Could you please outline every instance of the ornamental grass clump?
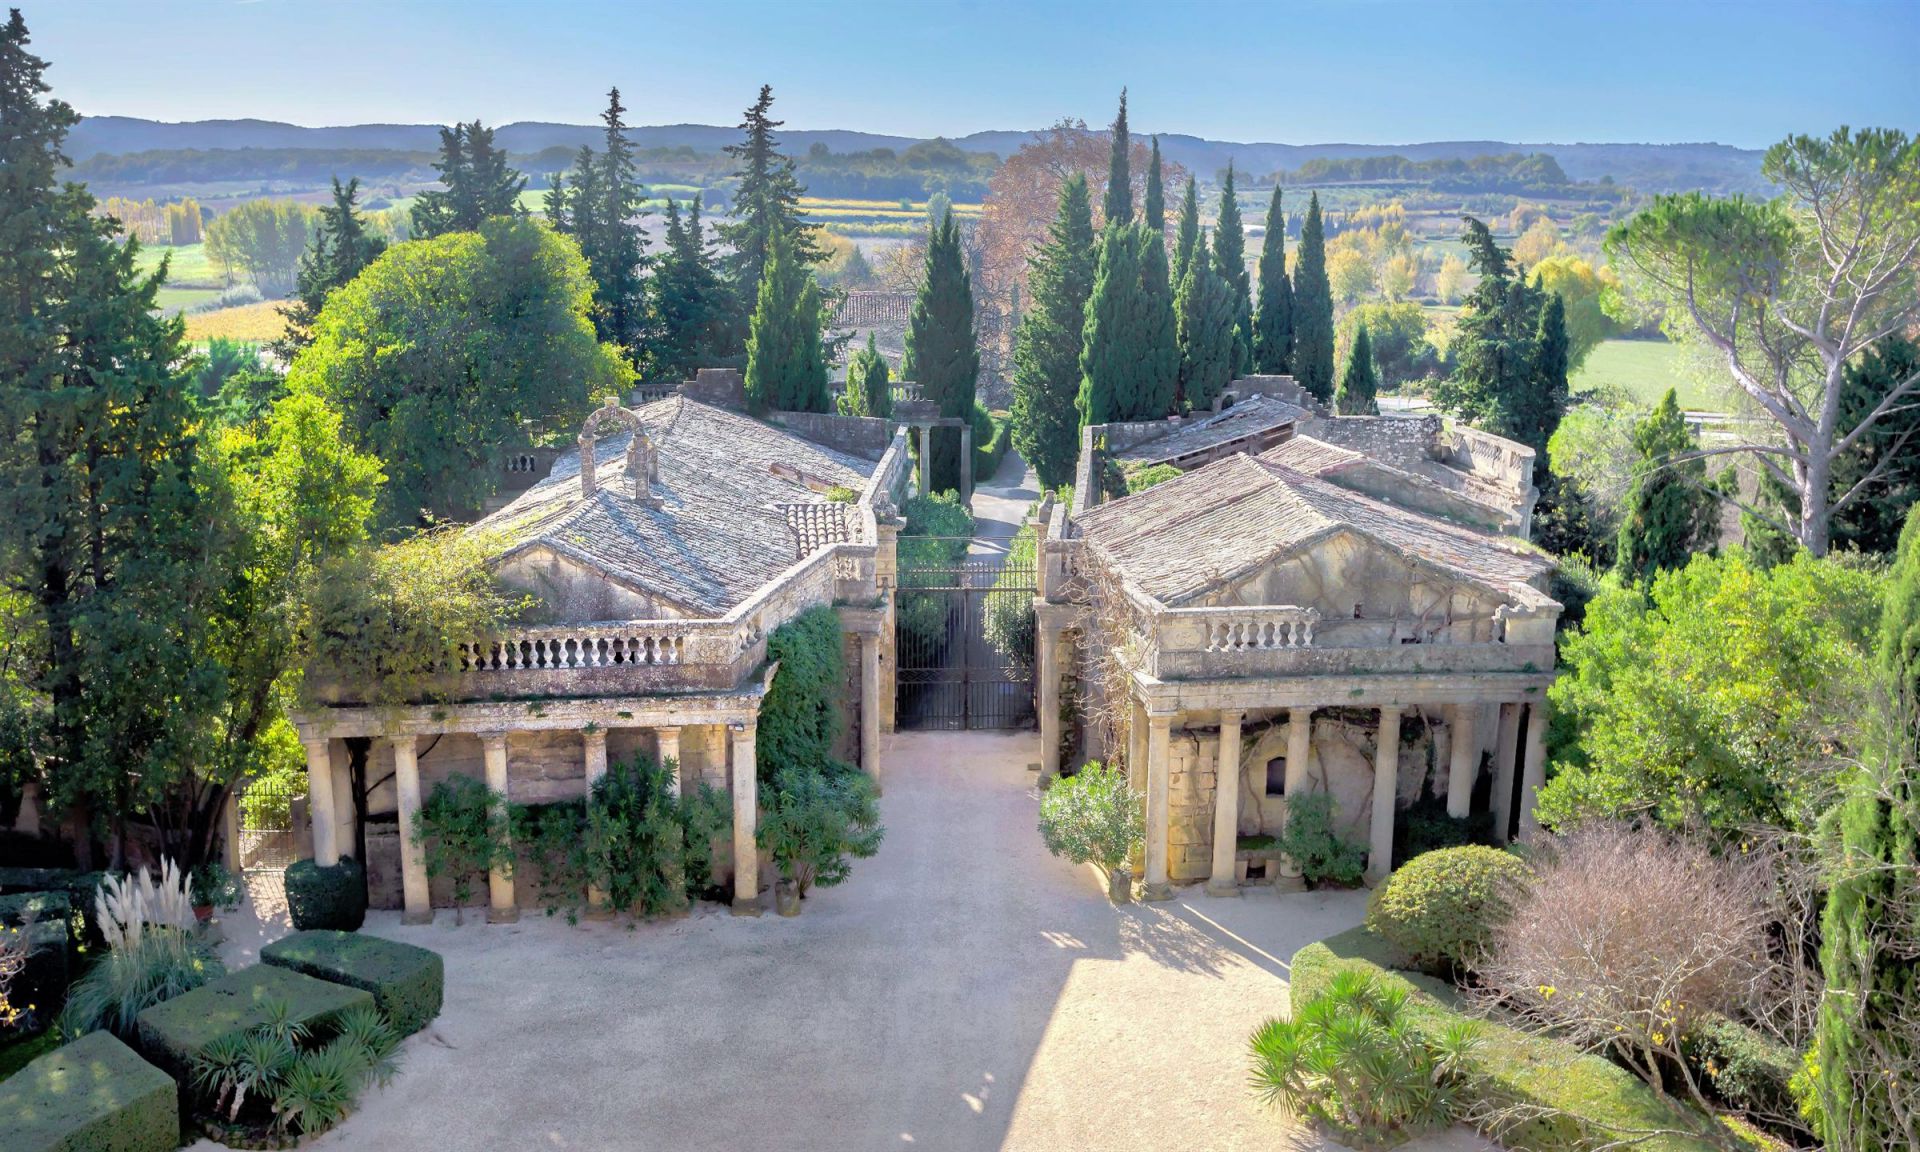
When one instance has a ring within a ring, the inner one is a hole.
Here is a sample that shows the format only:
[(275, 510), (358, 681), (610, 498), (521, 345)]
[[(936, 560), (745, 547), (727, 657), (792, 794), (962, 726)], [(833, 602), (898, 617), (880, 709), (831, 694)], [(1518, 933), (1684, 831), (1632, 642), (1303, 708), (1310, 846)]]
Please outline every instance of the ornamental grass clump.
[(107, 877), (95, 892), (96, 923), (109, 948), (71, 989), (57, 1025), (62, 1035), (70, 1040), (103, 1028), (132, 1043), (138, 1015), (147, 1008), (199, 987), (226, 972), (223, 965), (197, 937), (188, 877), (165, 860), (157, 882), (144, 868), (137, 876)]
[(1251, 1036), (1251, 1088), (1257, 1097), (1301, 1117), (1316, 1120), (1366, 1142), (1389, 1142), (1453, 1121), (1469, 1097), (1473, 1060), (1483, 1040), (1477, 1022), (1456, 1020), (1429, 1038), (1407, 1012), (1409, 991), (1403, 986), (1387, 986), (1370, 973), (1347, 971), (1336, 976), (1324, 994), (1298, 1007), (1292, 1019), (1270, 1019)]

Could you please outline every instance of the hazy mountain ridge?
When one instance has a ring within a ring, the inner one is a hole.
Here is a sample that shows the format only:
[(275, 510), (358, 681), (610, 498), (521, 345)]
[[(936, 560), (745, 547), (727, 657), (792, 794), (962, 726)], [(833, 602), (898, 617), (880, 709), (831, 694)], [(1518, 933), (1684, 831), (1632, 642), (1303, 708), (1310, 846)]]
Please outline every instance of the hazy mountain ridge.
[[(1707, 188), (1724, 191), (1764, 192), (1768, 186), (1759, 172), (1763, 152), (1710, 142), (1678, 144), (1602, 143), (1532, 143), (1486, 140), (1438, 141), (1393, 145), (1332, 143), (1304, 144), (1217, 141), (1184, 134), (1160, 135), (1165, 156), (1209, 177), (1232, 161), (1237, 170), (1258, 177), (1296, 168), (1311, 158), (1398, 155), (1417, 160), (1464, 158), (1476, 155), (1539, 152), (1553, 156), (1572, 180), (1586, 181), (1609, 177), (1647, 192)], [(439, 125), (375, 124), (315, 127), (252, 119), (216, 120), (170, 123), (122, 116), (85, 118), (70, 134), (67, 153), (75, 162), (97, 154), (190, 149), (364, 149), (429, 152), (438, 147)], [(516, 121), (496, 129), (496, 142), (517, 154), (600, 142), (600, 126)], [(676, 124), (632, 128), (629, 137), (641, 148), (686, 146), (709, 153), (737, 140), (740, 130), (731, 126)], [(780, 133), (785, 148), (801, 153), (819, 141), (835, 152), (909, 147), (920, 138), (844, 130), (793, 130)], [(1033, 131), (985, 130), (952, 139), (963, 150), (1009, 155), (1037, 134)]]

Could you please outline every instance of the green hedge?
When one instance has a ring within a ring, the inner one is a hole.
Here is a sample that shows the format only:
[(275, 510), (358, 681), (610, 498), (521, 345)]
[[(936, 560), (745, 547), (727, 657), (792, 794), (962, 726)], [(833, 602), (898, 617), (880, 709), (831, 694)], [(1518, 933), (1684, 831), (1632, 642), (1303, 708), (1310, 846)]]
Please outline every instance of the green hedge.
[(178, 1090), (173, 1078), (143, 1060), (109, 1032), (94, 1032), (38, 1058), (0, 1084), (0, 1141), (9, 1152), (169, 1152), (181, 1143)]
[(1510, 894), (1527, 881), (1531, 871), (1517, 856), (1485, 846), (1460, 846), (1426, 852), (1405, 863), (1371, 895), (1366, 912), (1366, 926), (1408, 953), (1421, 970), (1444, 976), (1461, 967), (1470, 966), (1490, 940), (1492, 928), (1510, 914)]
[(1806, 1133), (1795, 1126), (1800, 1111), (1790, 1083), (1801, 1067), (1801, 1058), (1791, 1049), (1754, 1030), (1724, 1017), (1712, 1015), (1702, 1020), (1683, 1041), (1682, 1050), (1707, 1095), (1747, 1115), (1760, 1126), (1788, 1138), (1804, 1139)]
[(331, 930), (297, 932), (265, 946), (261, 951), (262, 962), (313, 977), (364, 990), (373, 996), (376, 1006), (403, 1035), (418, 1031), (438, 1015), (443, 1002), (444, 968), (440, 954), (420, 947), (376, 937)]
[(976, 404), (971, 417), (973, 448), (973, 479), (976, 487), (991, 482), (1011, 447), (1011, 420), (1005, 417), (996, 418), (985, 409)]
[(363, 990), (325, 981), (270, 964), (259, 964), (227, 975), (141, 1012), (138, 1018), (138, 1042), (143, 1055), (184, 1083), (189, 1078), (192, 1059), (217, 1039), (242, 1033), (269, 1020), (269, 1006), (278, 1001), (288, 1004), (293, 1020), (315, 1027), (325, 1026), (353, 1006), (373, 1003), (373, 996)]
[(284, 879), (290, 917), (297, 930), (326, 929), (356, 931), (363, 925), (367, 906), (367, 891), (363, 867), (351, 857), (343, 857), (336, 866), (321, 867), (311, 859), (297, 860), (285, 870)]
[[(1485, 1021), (1479, 1067), (1492, 1099), (1510, 1104), (1548, 1108), (1553, 1113), (1499, 1134), (1503, 1144), (1539, 1152), (1579, 1152), (1619, 1129), (1683, 1129), (1699, 1127), (1700, 1117), (1673, 1102), (1660, 1100), (1641, 1080), (1600, 1056), (1580, 1053), (1566, 1044)], [(1444, 981), (1405, 970), (1409, 958), (1363, 926), (1307, 946), (1292, 957), (1290, 995), (1296, 1005), (1323, 994), (1340, 971), (1355, 970), (1376, 975), (1384, 985), (1401, 985), (1410, 992), (1409, 1017), (1431, 1035), (1462, 1017), (1457, 990)], [(1715, 1146), (1704, 1139), (1664, 1134), (1634, 1145), (1643, 1152), (1707, 1152)]]

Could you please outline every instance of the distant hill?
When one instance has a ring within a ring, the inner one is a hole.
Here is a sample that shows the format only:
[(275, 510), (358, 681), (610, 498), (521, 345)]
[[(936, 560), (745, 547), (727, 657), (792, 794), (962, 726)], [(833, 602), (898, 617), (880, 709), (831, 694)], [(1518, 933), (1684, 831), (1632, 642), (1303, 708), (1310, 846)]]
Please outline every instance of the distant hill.
[[(1606, 177), (1648, 193), (1701, 188), (1716, 192), (1765, 192), (1768, 186), (1760, 173), (1761, 152), (1718, 144), (1538, 143), (1503, 141), (1442, 141), (1399, 145), (1240, 143), (1163, 133), (1160, 146), (1168, 157), (1207, 177), (1229, 164), (1259, 181), (1313, 159), (1397, 155), (1413, 160), (1462, 159), (1475, 156), (1538, 152), (1552, 156), (1572, 181), (1596, 181)], [(67, 154), (77, 161), (96, 155), (169, 150), (241, 149), (430, 152), (438, 146), (436, 125), (370, 124), (318, 128), (251, 119), (167, 123), (130, 117), (102, 116), (85, 118), (70, 134)], [(497, 128), (495, 141), (516, 154), (596, 143), (602, 134), (598, 126), (516, 121)], [(682, 124), (635, 127), (629, 135), (639, 148), (686, 147), (712, 153), (739, 138), (737, 127)], [(842, 130), (788, 130), (780, 133), (784, 148), (801, 153), (817, 142), (841, 153), (885, 147), (902, 151), (919, 138)], [(951, 141), (964, 151), (1010, 155), (1034, 135), (1033, 131), (974, 132)]]

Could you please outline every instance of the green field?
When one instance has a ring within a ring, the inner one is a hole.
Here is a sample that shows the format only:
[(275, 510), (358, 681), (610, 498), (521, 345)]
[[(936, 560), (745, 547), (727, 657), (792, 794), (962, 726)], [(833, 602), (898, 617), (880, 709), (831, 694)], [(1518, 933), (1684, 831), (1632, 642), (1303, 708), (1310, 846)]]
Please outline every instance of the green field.
[(1610, 385), (1625, 389), (1637, 400), (1648, 405), (1656, 404), (1669, 388), (1676, 389), (1681, 407), (1694, 410), (1721, 410), (1727, 402), (1717, 389), (1689, 375), (1682, 350), (1676, 345), (1660, 340), (1606, 340), (1593, 350), (1570, 383), (1575, 391)]
[(207, 258), (205, 244), (175, 246), (143, 245), (137, 257), (137, 265), (143, 273), (157, 267), (163, 258), (170, 257), (167, 286), (171, 288), (211, 288), (217, 291), (226, 285), (221, 269)]

